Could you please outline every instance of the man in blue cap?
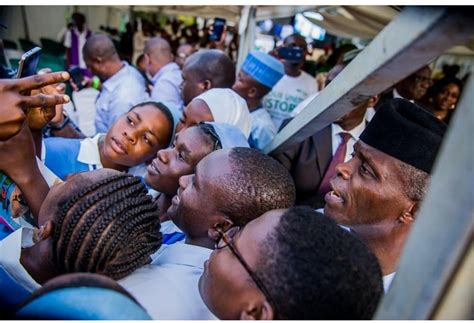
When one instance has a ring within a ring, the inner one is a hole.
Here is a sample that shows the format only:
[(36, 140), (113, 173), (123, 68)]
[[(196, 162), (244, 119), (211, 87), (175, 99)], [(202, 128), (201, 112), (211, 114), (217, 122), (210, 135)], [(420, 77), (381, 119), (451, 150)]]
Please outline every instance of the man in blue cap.
[(261, 150), (273, 139), (277, 132), (277, 130), (267, 110), (263, 108), (262, 101), (263, 97), (272, 90), (273, 86), (284, 76), (284, 67), (282, 63), (275, 58), (267, 54), (256, 51), (251, 51), (247, 56), (238, 74), (236, 81), (233, 86), (233, 90), (245, 99), (251, 114), (252, 124), (251, 133), (249, 139), (249, 145), (253, 148)]

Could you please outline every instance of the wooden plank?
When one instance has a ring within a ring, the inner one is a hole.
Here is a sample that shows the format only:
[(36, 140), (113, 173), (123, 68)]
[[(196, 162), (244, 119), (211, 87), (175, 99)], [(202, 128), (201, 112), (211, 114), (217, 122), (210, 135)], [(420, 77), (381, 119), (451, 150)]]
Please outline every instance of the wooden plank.
[(273, 151), (280, 152), (302, 141), (328, 125), (351, 110), (353, 106), (370, 97), (379, 94), (428, 63), (451, 47), (464, 43), (474, 32), (474, 25), (472, 21), (473, 10), (469, 8), (441, 7), (406, 7), (331, 83), (298, 115), (286, 126), (264, 150), (267, 154)]
[(474, 127), (474, 110), (471, 105), (474, 100), (474, 81), (471, 77), (463, 92), (463, 95), (441, 148), (438, 159), (435, 164), (430, 186), (417, 219), (406, 243), (392, 287), (382, 301), (376, 313), (375, 319), (429, 319), (447, 288), (464, 252), (472, 241), (472, 232), (474, 224), (474, 146), (472, 142), (472, 131)]

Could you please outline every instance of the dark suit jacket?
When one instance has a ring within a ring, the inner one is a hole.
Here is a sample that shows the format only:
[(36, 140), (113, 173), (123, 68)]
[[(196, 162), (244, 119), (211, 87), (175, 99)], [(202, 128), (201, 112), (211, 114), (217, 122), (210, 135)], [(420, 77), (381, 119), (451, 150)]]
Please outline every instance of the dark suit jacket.
[(308, 205), (314, 208), (319, 208), (324, 206), (324, 196), (318, 195), (318, 189), (326, 170), (330, 163), (332, 158), (332, 139), (331, 124), (314, 135), (306, 139), (306, 140), (282, 153), (274, 154), (269, 154), (280, 162), (290, 173), (294, 180), (296, 188), (296, 205)]

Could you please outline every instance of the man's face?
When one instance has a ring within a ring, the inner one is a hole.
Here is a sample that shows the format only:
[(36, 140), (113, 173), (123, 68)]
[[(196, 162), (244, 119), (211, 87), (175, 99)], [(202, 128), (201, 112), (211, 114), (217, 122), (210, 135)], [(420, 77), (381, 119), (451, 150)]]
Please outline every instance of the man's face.
[(145, 105), (133, 109), (119, 118), (112, 126), (108, 132), (104, 141), (103, 150), (104, 156), (108, 159), (120, 165), (132, 167), (151, 159), (155, 156), (158, 150), (164, 148), (170, 140), (172, 130), (170, 122), (164, 113), (157, 108), (151, 105)]
[(356, 232), (360, 231), (369, 232), (376, 228), (377, 234), (387, 234), (395, 227), (398, 218), (414, 203), (406, 195), (404, 191), (400, 161), (370, 146), (359, 140), (354, 146), (354, 155), (352, 159), (336, 167), (337, 175), (331, 181), (332, 191), (328, 192), (325, 197), (326, 203), (325, 214), (340, 224), (348, 226)]
[[(228, 246), (221, 249), (217, 249), (213, 251), (209, 259), (204, 264), (204, 271), (199, 281), (199, 290), (202, 298), (207, 306), (219, 319), (229, 320), (237, 320), (241, 318), (241, 313), (245, 311), (249, 297), (253, 294), (258, 293), (263, 294), (254, 282), (239, 260)], [(270, 211), (250, 222), (237, 233), (235, 235), (232, 240), (235, 248), (240, 254), (251, 270), (255, 270), (256, 266), (261, 255), (261, 246), (267, 238), (269, 234), (273, 232), (278, 224), (285, 210), (280, 209)]]
[(190, 127), (199, 123), (207, 121), (210, 122), (214, 121), (212, 113), (208, 106), (204, 101), (200, 99), (196, 99), (191, 101), (185, 108), (179, 121), (176, 126), (176, 132), (179, 132)]
[(252, 88), (255, 88), (255, 86), (253, 78), (248, 75), (248, 74), (241, 70), (240, 70), (238, 74), (235, 82), (232, 88), (235, 92), (245, 99), (247, 100), (249, 97), (249, 93)]
[(424, 67), (413, 74), (400, 83), (401, 88), (400, 88), (403, 93), (399, 93), (405, 98), (409, 100), (418, 100), (422, 98), (426, 93), (428, 89), (431, 85), (431, 69), (428, 67)]
[(212, 148), (206, 141), (203, 133), (198, 127), (192, 127), (182, 131), (176, 135), (173, 144), (166, 149), (159, 150), (155, 159), (150, 164), (147, 168), (147, 173), (145, 177), (146, 182), (154, 189), (167, 194), (174, 195), (179, 187), (179, 178), (182, 176), (192, 174), (198, 162), (211, 152)]
[(182, 78), (183, 80), (180, 86), (181, 91), (184, 103), (186, 106), (193, 99), (205, 91), (206, 89), (204, 85), (199, 76), (196, 72), (188, 68), (187, 68), (186, 63), (182, 71)]
[(172, 203), (167, 212), (173, 222), (184, 232), (189, 236), (196, 237), (207, 237), (209, 228), (215, 223), (214, 216), (221, 215), (219, 211), (223, 202), (221, 197), (222, 193), (226, 188), (223, 185), (223, 179), (225, 175), (232, 172), (230, 161), (228, 156), (229, 152), (225, 150), (218, 150), (206, 156), (198, 163), (194, 174), (183, 176), (179, 179), (179, 187), (177, 193), (172, 199)]

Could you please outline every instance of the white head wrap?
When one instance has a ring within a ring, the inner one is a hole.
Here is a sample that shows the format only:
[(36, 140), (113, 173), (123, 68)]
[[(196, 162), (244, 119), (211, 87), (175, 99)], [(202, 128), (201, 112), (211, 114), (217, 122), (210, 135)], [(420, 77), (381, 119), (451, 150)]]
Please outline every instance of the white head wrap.
[(245, 100), (239, 95), (231, 89), (218, 88), (214, 88), (205, 92), (193, 99), (194, 100), (200, 99), (207, 104), (213, 116), (214, 121), (218, 123), (227, 123), (235, 126), (241, 130), (248, 139), (251, 129), (251, 120), (249, 111)]

